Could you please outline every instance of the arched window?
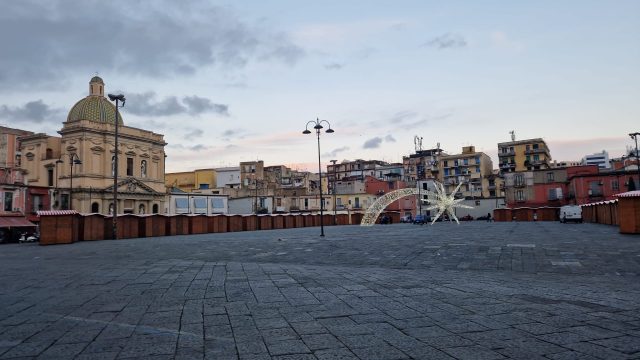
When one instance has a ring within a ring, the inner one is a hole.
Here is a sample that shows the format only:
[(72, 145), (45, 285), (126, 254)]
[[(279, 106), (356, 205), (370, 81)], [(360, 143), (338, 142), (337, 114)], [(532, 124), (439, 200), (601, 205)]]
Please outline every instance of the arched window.
[(115, 156), (112, 156), (111, 163), (111, 170), (112, 176), (115, 176)]
[(99, 204), (97, 202), (93, 202), (95, 203), (92, 203), (91, 210), (92, 213), (99, 213)]
[(139, 207), (139, 214), (145, 214), (145, 206), (144, 204), (140, 204)]
[(147, 176), (147, 164), (146, 160), (142, 160), (141, 163), (141, 177), (146, 178)]
[(158, 204), (153, 204), (152, 211), (153, 214), (157, 214), (158, 212)]
[(53, 157), (53, 150), (51, 148), (47, 148), (46, 151), (46, 159), (52, 159)]

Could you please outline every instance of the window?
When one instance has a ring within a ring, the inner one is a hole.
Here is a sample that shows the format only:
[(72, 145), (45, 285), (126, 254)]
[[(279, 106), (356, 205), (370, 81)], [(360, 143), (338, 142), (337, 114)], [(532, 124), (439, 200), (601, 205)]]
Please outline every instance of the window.
[(199, 189), (203, 190), (205, 189), (209, 189), (209, 184), (199, 184)]
[(547, 172), (547, 182), (554, 182), (554, 174), (553, 172), (549, 172), (548, 174)]
[(128, 156), (127, 161), (127, 173), (126, 171), (127, 176), (133, 176), (133, 158), (129, 158)]
[(12, 211), (13, 207), (13, 192), (5, 192), (4, 195), (4, 211)]
[(99, 204), (97, 202), (93, 202), (95, 203), (92, 203), (91, 210), (92, 213), (99, 213)]
[(145, 178), (146, 176), (147, 178), (147, 164), (146, 160), (142, 160), (141, 163), (141, 177)]
[(468, 165), (469, 164), (469, 160), (470, 159), (467, 158), (463, 159), (463, 163), (464, 165)]
[(514, 177), (514, 185), (517, 186), (521, 186), (525, 185), (524, 176), (521, 174), (516, 174)]
[(619, 183), (618, 179), (613, 179), (611, 182), (611, 186), (612, 190), (617, 191), (619, 190)]
[(215, 209), (223, 209), (224, 207), (224, 199), (222, 198), (215, 198), (211, 199), (211, 207)]
[(533, 161), (539, 161), (539, 154), (538, 156), (537, 154), (533, 156)]
[(189, 206), (188, 199), (186, 198), (176, 198), (175, 200), (176, 212), (179, 213), (185, 213), (189, 211)]
[(33, 195), (32, 200), (32, 211), (35, 212), (41, 210), (43, 210), (43, 200), (42, 195)]
[(195, 198), (194, 201), (194, 205), (195, 213), (206, 213), (207, 211), (207, 205), (206, 198)]
[(111, 163), (112, 164), (111, 167), (111, 172), (112, 176), (115, 176), (115, 156), (112, 156)]
[(47, 170), (48, 186), (54, 186), (54, 175), (53, 168), (50, 168)]
[(64, 210), (68, 210), (69, 208), (69, 194), (61, 194), (61, 209)]
[(529, 151), (530, 149), (530, 145), (527, 144), (526, 147), (526, 151)]
[(51, 148), (47, 148), (46, 151), (46, 159), (52, 159), (53, 157), (53, 150)]
[(475, 172), (478, 173), (482, 172), (481, 171), (479, 166), (476, 166), (475, 168)]
[(538, 149), (539, 148), (539, 144), (533, 144), (533, 149)]
[(515, 193), (516, 201), (525, 201), (526, 199), (525, 195), (523, 190), (517, 190)]
[(158, 212), (158, 204), (154, 204), (152, 208), (152, 210), (153, 214), (157, 214)]

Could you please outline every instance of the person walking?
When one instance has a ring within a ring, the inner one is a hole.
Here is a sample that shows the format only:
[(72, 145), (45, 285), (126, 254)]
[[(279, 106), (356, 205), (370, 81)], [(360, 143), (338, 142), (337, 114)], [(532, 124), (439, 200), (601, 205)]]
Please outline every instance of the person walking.
[(492, 222), (492, 218), (491, 213), (488, 213), (487, 216), (487, 222)]

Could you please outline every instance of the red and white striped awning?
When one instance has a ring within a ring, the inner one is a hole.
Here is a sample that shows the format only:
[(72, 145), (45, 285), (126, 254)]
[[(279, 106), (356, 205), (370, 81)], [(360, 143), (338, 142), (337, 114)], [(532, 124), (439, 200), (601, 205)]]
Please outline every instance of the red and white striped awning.
[(53, 210), (49, 211), (37, 211), (37, 216), (51, 216), (68, 215), (72, 215), (77, 214), (79, 213), (75, 210)]
[(627, 198), (636, 197), (640, 197), (640, 190), (635, 190), (633, 191), (626, 192), (624, 193), (616, 194), (615, 196), (620, 198), (621, 197)]
[(618, 199), (612, 199), (614, 200), (609, 200), (597, 202), (585, 204), (579, 205), (582, 207), (587, 207), (592, 206), (609, 204), (613, 204), (618, 202)]

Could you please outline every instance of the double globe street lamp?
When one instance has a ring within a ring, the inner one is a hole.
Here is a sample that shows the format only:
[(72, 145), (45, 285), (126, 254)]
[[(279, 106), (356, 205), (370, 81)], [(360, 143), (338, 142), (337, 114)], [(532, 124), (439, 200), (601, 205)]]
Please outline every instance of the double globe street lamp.
[(334, 133), (334, 131), (331, 127), (330, 123), (326, 120), (319, 120), (317, 117), (316, 121), (309, 121), (306, 125), (305, 130), (301, 133), (305, 134), (309, 134), (313, 133), (309, 129), (309, 125), (313, 125), (317, 136), (318, 159), (319, 179), (319, 184), (320, 206), (320, 222), (321, 232), (320, 236), (324, 238), (323, 209), (324, 205), (322, 189), (322, 176), (320, 156), (320, 131), (324, 128), (322, 124), (326, 124), (328, 128), (324, 131), (327, 133)]
[(114, 150), (114, 162), (113, 175), (114, 179), (113, 192), (113, 239), (116, 240), (117, 238), (117, 216), (118, 212), (117, 199), (118, 165), (118, 116), (119, 112), (118, 109), (124, 106), (126, 100), (123, 94), (113, 95), (115, 94), (108, 94), (108, 96), (111, 101), (115, 101), (115, 121), (114, 125), (115, 129)]

